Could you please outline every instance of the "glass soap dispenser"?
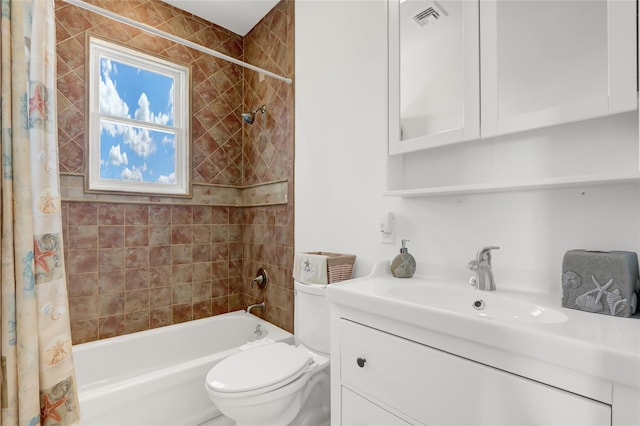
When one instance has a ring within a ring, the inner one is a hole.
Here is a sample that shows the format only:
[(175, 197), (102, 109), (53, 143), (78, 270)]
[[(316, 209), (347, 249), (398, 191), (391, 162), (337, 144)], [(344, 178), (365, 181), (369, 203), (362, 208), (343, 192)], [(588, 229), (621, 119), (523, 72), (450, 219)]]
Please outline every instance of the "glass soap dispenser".
[(399, 254), (395, 257), (391, 263), (391, 271), (394, 277), (399, 278), (410, 278), (414, 275), (416, 268), (416, 262), (414, 258), (408, 251), (406, 247), (406, 243), (411, 240), (402, 239), (402, 247)]

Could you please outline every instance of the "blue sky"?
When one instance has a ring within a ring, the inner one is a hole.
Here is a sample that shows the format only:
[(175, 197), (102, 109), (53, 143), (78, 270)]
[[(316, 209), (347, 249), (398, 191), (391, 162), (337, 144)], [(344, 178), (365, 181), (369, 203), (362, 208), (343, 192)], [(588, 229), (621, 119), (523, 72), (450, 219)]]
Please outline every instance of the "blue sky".
[(101, 119), (100, 148), (100, 178), (152, 182), (175, 183), (175, 135), (170, 130), (164, 131), (153, 130), (143, 124), (148, 123), (174, 126), (173, 95), (174, 81), (173, 77), (148, 71), (106, 58), (100, 57), (100, 113), (140, 120), (140, 125), (121, 124), (105, 119)]

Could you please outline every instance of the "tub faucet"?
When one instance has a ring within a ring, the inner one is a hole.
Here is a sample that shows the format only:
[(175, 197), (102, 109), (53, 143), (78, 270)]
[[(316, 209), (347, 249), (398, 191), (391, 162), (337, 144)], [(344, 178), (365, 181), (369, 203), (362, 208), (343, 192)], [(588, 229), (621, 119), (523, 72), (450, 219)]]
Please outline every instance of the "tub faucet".
[(478, 251), (476, 258), (470, 261), (467, 266), (467, 268), (475, 272), (475, 276), (470, 279), (470, 284), (476, 286), (478, 290), (491, 291), (496, 289), (491, 263), (491, 250), (499, 249), (501, 247), (493, 246), (487, 246), (489, 247), (484, 247)]
[(262, 303), (248, 305), (246, 311), (246, 313), (251, 313), (252, 310), (258, 308), (262, 308), (264, 309), (266, 305), (265, 306), (265, 302), (260, 302)]

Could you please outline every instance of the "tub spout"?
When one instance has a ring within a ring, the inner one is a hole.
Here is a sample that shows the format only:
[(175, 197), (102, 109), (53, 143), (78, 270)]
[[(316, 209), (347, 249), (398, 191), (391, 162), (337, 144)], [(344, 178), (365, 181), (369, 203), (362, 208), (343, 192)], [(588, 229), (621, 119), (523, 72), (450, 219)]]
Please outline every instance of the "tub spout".
[(246, 313), (251, 313), (252, 310), (258, 308), (262, 308), (264, 309), (266, 307), (265, 302), (261, 302), (261, 303), (249, 305), (247, 306)]

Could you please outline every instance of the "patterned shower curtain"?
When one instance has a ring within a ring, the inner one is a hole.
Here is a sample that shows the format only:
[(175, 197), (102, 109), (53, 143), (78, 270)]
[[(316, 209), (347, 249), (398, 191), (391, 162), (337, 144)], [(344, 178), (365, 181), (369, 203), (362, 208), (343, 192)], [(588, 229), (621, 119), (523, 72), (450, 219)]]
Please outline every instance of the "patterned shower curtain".
[(72, 354), (68, 303), (63, 254), (59, 179), (57, 167), (57, 131), (55, 73), (55, 25), (53, 0), (1, 0), (1, 107), (0, 111), (2, 161), (1, 166), (1, 283), (0, 304), (1, 320), (0, 337), (2, 380), (0, 391), (2, 414), (0, 425), (67, 425), (75, 423), (80, 418)]

